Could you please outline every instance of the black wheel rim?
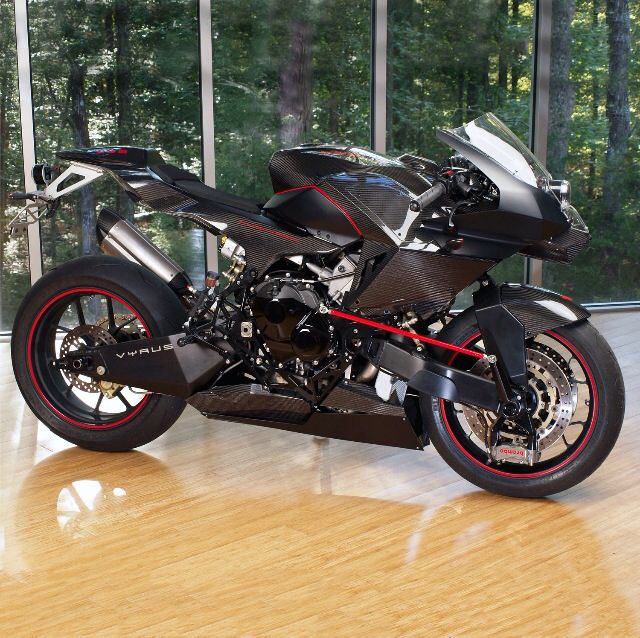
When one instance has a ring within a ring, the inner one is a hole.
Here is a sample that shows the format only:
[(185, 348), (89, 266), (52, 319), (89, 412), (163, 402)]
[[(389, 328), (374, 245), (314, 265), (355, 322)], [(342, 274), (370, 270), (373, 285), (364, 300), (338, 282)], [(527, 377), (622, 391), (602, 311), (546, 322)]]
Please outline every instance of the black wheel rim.
[[(529, 346), (540, 344), (553, 349), (564, 358), (575, 379), (578, 390), (575, 410), (568, 428), (542, 455), (539, 461), (532, 466), (507, 462), (489, 464), (487, 452), (482, 442), (472, 431), (462, 414), (461, 406), (444, 400), (439, 400), (439, 411), (445, 427), (458, 449), (470, 460), (484, 469), (499, 475), (518, 478), (530, 478), (547, 474), (564, 466), (573, 460), (582, 450), (593, 431), (597, 407), (597, 393), (593, 375), (584, 357), (574, 345), (556, 332), (549, 331), (527, 341)], [(469, 369), (475, 362), (471, 357), (455, 354), (449, 359), (449, 364), (462, 369)], [(480, 333), (476, 332), (461, 345), (482, 350), (482, 343)]]
[[(147, 393), (124, 387), (117, 388), (110, 396), (102, 391), (94, 391), (96, 383), (90, 384), (91, 379), (75, 376), (52, 366), (52, 362), (59, 357), (66, 335), (81, 333), (85, 335), (75, 341), (83, 341), (89, 346), (98, 345), (89, 334), (109, 334), (109, 343), (151, 337), (148, 327), (132, 305), (114, 293), (100, 288), (72, 288), (56, 295), (44, 304), (31, 325), (27, 340), (27, 363), (30, 376), (36, 390), (44, 403), (55, 415), (74, 426), (89, 429), (103, 429), (116, 427), (130, 421), (145, 405), (149, 397)], [(93, 390), (84, 392), (81, 388), (90, 386)], [(86, 381), (84, 386), (78, 381)]]

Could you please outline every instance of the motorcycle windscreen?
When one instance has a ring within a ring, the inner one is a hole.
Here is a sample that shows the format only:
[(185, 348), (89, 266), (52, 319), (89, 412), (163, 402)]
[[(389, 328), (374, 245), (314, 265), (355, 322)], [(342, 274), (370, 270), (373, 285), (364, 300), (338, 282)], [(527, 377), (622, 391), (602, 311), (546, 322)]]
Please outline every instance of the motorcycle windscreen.
[[(516, 227), (523, 241), (535, 241), (556, 235), (568, 228), (570, 223), (566, 215), (562, 212), (559, 200), (546, 190), (541, 187), (551, 176), (541, 163), (495, 115), (488, 113), (458, 128), (437, 130), (437, 137), (460, 153), (471, 162), (495, 184), (499, 192), (498, 211), (510, 214), (496, 221), (498, 232), (501, 224), (509, 228), (511, 233)], [(471, 224), (474, 218), (470, 218), (465, 224)]]
[[(482, 153), (493, 163), (497, 164), (518, 179), (534, 187), (539, 187), (547, 180), (551, 179), (551, 175), (525, 144), (520, 141), (517, 137), (501, 120), (491, 113), (487, 113), (464, 125), (451, 129), (439, 129), (438, 137), (466, 156), (469, 146)], [(484, 168), (478, 167), (484, 172)], [(445, 134), (444, 138), (440, 133)]]

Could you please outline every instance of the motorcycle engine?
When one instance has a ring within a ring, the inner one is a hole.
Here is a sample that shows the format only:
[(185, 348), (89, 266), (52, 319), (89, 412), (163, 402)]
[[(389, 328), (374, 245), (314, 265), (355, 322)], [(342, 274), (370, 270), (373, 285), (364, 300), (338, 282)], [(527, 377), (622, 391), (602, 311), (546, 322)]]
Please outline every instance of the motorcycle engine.
[(330, 329), (330, 324), (326, 315), (320, 314), (319, 309), (322, 299), (310, 285), (289, 279), (276, 277), (263, 282), (256, 287), (254, 298), (251, 305), (255, 323), (265, 343), (274, 359), (282, 363), (295, 359), (305, 362), (318, 362), (326, 357), (331, 346), (332, 335)]

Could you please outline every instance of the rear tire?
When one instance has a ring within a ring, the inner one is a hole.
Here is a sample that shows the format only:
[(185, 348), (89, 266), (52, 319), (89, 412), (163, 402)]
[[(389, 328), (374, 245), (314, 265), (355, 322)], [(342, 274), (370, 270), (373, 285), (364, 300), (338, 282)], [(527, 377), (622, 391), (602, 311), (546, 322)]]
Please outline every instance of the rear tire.
[[(38, 419), (57, 435), (81, 447), (101, 451), (124, 451), (146, 444), (164, 433), (182, 413), (186, 403), (177, 397), (155, 394), (144, 395), (109, 422), (109, 414), (95, 419), (77, 417), (79, 407), (72, 411), (72, 404), (83, 405), (73, 392), (69, 392), (70, 399), (66, 404), (59, 388), (64, 375), (58, 373), (53, 382), (48, 385), (44, 381), (53, 379), (49, 363), (54, 346), (46, 346), (46, 341), (37, 341), (37, 335), (46, 329), (60, 341), (60, 330), (45, 325), (47, 321), (56, 321), (55, 315), (69, 311), (55, 309), (65, 302), (72, 304), (78, 299), (99, 297), (113, 300), (133, 313), (150, 336), (157, 337), (179, 332), (187, 315), (179, 300), (166, 284), (149, 270), (125, 260), (106, 256), (90, 256), (70, 261), (43, 276), (28, 292), (18, 310), (12, 331), (11, 352), (15, 378), (25, 400)], [(84, 408), (84, 414), (92, 415), (90, 408)], [(107, 398), (104, 404), (117, 398)], [(92, 395), (102, 400), (99, 393)]]
[[(547, 467), (542, 471), (536, 471), (536, 465), (530, 468), (517, 468), (523, 475), (502, 471), (494, 465), (488, 465), (468, 451), (460, 437), (456, 435), (457, 430), (449, 424), (452, 403), (428, 396), (421, 397), (421, 409), (430, 439), (447, 464), (464, 478), (481, 488), (498, 494), (517, 497), (542, 497), (566, 490), (578, 484), (594, 472), (610, 453), (618, 437), (624, 417), (625, 394), (622, 375), (615, 356), (604, 339), (588, 321), (582, 322), (555, 329), (551, 332), (562, 343), (568, 344), (592, 379), (596, 395), (596, 409), (590, 411), (590, 420), (585, 425), (584, 434), (576, 451), (556, 466)], [(478, 332), (474, 310), (468, 309), (452, 321), (440, 334), (441, 339), (457, 345), (467, 345)], [(443, 360), (451, 361), (450, 352)]]

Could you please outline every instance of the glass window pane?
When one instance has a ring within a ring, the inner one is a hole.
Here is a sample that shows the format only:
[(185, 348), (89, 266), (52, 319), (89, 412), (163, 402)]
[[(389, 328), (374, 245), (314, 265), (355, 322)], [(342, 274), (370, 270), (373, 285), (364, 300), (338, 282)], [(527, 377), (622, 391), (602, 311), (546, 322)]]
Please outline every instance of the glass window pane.
[(368, 146), (370, 142), (370, 0), (326, 0), (322, 2), (307, 2), (299, 0), (250, 0), (240, 3), (230, 0), (216, 0), (212, 5), (215, 111), (216, 182), (217, 188), (264, 201), (273, 193), (266, 165), (274, 150), (304, 142), (344, 142)]
[(1, 1), (0, 6), (0, 94), (0, 332), (10, 331), (17, 308), (30, 284), (29, 278), (28, 255), (26, 236), (10, 238), (7, 225), (12, 218), (22, 207), (14, 205), (7, 197), (10, 192), (24, 189), (22, 152), (17, 77), (17, 68), (14, 11), (13, 3)]
[[(30, 0), (29, 9), (37, 154), (39, 159), (54, 160), (56, 150), (113, 144), (157, 148), (166, 162), (200, 173), (200, 120), (197, 4), (196, 0), (169, 0), (158, 2), (111, 0), (104, 2), (60, 0), (53, 11), (50, 1)], [(106, 205), (135, 221), (149, 237), (187, 269), (196, 282), (202, 282), (204, 267), (203, 231), (168, 214), (152, 212), (135, 206), (110, 178), (101, 178), (92, 185), (67, 197), (54, 220), (42, 223), (43, 258), (45, 270), (78, 255), (98, 252), (95, 237), (95, 211)]]
[[(410, 0), (395, 0), (389, 3), (388, 28), (387, 119), (387, 150), (392, 154), (413, 153), (441, 162), (453, 152), (435, 138), (435, 130), (440, 127), (459, 126), (489, 111), (495, 112), (526, 144), (529, 138), (532, 39), (533, 35), (533, 0), (487, 0), (481, 3), (469, 0), (450, 3)], [(499, 280), (522, 281), (524, 272), (524, 259), (517, 255), (504, 261), (491, 274)]]
[(553, 16), (549, 135), (547, 165), (555, 178), (565, 178), (571, 181), (573, 202), (589, 227), (594, 239), (570, 266), (544, 262), (544, 286), (564, 292), (582, 302), (608, 302), (640, 300), (640, 261), (637, 256), (640, 233), (640, 131), (636, 117), (640, 109), (640, 57), (632, 55), (640, 30), (640, 12), (638, 3), (615, 3), (616, 8), (608, 16), (604, 0), (577, 0), (553, 3)]

